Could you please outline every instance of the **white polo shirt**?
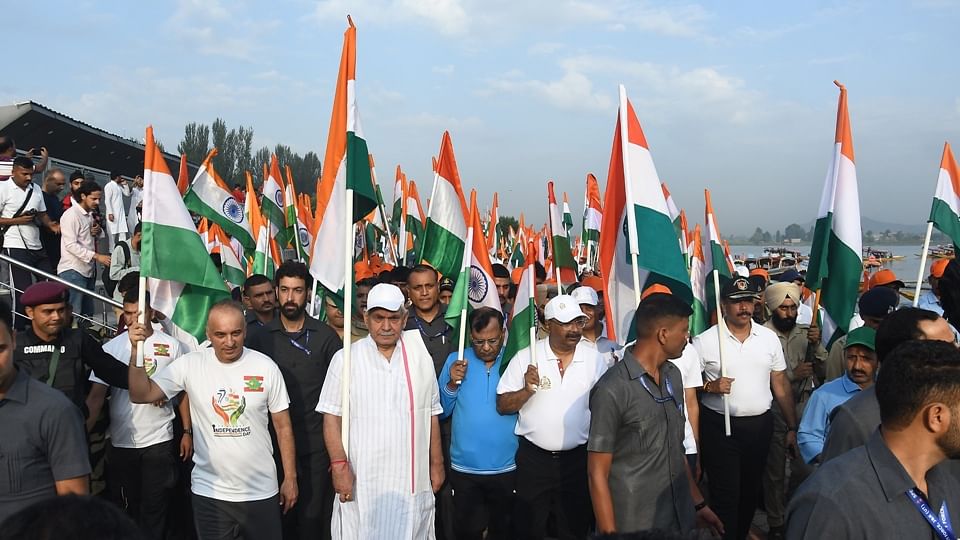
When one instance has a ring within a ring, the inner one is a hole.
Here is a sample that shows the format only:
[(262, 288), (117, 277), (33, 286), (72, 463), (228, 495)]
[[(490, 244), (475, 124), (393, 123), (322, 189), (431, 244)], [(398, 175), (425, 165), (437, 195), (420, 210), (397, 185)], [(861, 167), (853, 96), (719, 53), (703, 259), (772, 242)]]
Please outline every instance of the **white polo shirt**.
[[(729, 332), (725, 332), (724, 359), (728, 378), (734, 378), (728, 400), (731, 416), (756, 416), (764, 413), (770, 409), (773, 398), (770, 381), (770, 372), (786, 370), (786, 364), (780, 342), (773, 331), (751, 321), (750, 333), (745, 341), (741, 342)], [(693, 339), (693, 344), (700, 356), (704, 379), (708, 381), (719, 379), (721, 371), (718, 336), (718, 327), (715, 325)], [(702, 405), (716, 412), (723, 414), (723, 395), (711, 393), (702, 395)]]
[[(573, 358), (562, 378), (559, 369), (559, 359), (549, 346), (547, 338), (536, 342), (536, 363), (540, 378), (540, 386), (536, 393), (521, 407), (515, 433), (526, 438), (532, 443), (545, 450), (552, 451), (570, 450), (586, 443), (588, 439), (590, 422), (589, 395), (592, 388), (607, 369), (606, 362), (594, 346), (581, 341), (576, 347)], [(519, 351), (510, 362), (497, 387), (497, 394), (504, 394), (525, 388), (524, 375), (530, 362), (530, 348)]]
[[(668, 360), (672, 363), (679, 369), (684, 389), (693, 388), (699, 388), (703, 386), (703, 380), (701, 370), (701, 362), (698, 354), (695, 348), (692, 344), (688, 344), (684, 349), (682, 354), (679, 358)], [(694, 454), (698, 453), (697, 445), (687, 412), (686, 399), (684, 408), (685, 420), (684, 438), (683, 445), (686, 454)]]
[[(27, 214), (34, 209), (37, 213), (46, 212), (46, 208), (40, 187), (32, 182), (23, 188), (18, 187), (14, 181), (11, 179), (7, 181), (0, 182), (0, 218), (11, 218), (21, 206), (28, 192), (32, 188), (31, 198), (21, 211), (21, 215)], [(7, 230), (4, 238), (3, 247), (8, 248), (35, 250), (43, 249), (40, 238), (39, 227), (34, 223), (10, 226)]]

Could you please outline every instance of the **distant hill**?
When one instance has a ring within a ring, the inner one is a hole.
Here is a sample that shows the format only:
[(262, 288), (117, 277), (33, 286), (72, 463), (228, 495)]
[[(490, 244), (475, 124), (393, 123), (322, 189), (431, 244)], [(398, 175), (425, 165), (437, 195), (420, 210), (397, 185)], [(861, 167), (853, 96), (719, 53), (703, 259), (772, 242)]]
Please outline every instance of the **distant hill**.
[[(910, 234), (925, 234), (926, 230), (926, 222), (911, 225), (894, 223), (875, 220), (866, 216), (861, 216), (861, 220), (862, 232), (872, 231), (875, 233), (881, 233), (887, 230), (894, 232), (900, 231)], [(815, 222), (812, 220), (802, 225), (806, 230), (814, 226)]]

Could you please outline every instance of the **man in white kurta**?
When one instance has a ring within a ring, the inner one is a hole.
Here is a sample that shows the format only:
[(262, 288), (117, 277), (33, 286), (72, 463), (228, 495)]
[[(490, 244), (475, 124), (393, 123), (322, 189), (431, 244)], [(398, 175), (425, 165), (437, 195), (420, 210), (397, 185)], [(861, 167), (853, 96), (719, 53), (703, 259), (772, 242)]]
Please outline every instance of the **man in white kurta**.
[(118, 240), (125, 240), (129, 231), (126, 211), (123, 199), (125, 195), (129, 195), (129, 188), (120, 174), (113, 172), (110, 180), (104, 187), (103, 193), (104, 201), (104, 210), (106, 214), (106, 226), (109, 244), (111, 253)]
[[(330, 458), (334, 487), (338, 494), (334, 504), (331, 532), (334, 539), (434, 539), (435, 490), (443, 483), (443, 461), (440, 445), (438, 417), (442, 412), (432, 360), (417, 330), (403, 332), (406, 316), (403, 293), (391, 284), (379, 284), (370, 290), (365, 318), (371, 334), (352, 344), (349, 374), (349, 411), (344, 411), (341, 393), (345, 378), (342, 350), (333, 357), (316, 410), (324, 415), (324, 435)], [(345, 415), (349, 424), (348, 448), (345, 453), (340, 430)]]

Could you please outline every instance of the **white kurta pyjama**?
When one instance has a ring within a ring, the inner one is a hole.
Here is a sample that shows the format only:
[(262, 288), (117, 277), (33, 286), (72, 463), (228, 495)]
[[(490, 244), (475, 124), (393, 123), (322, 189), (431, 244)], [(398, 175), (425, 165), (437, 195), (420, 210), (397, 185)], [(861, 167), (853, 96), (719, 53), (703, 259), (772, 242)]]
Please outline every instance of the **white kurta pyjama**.
[[(373, 340), (368, 336), (352, 344), (350, 374), (349, 457), (356, 479), (352, 500), (342, 504), (335, 496), (331, 530), (333, 539), (435, 539), (434, 522), (435, 502), (430, 480), (430, 430), (432, 417), (442, 413), (433, 363), (418, 331), (405, 331), (388, 362), (378, 350)], [(317, 407), (317, 412), (342, 416), (341, 389), (343, 359), (341, 351), (334, 356), (327, 374)]]
[[(129, 187), (125, 186), (121, 186), (116, 182), (111, 180), (106, 183), (103, 190), (104, 217), (108, 235), (123, 234), (123, 239), (129, 231), (125, 206), (123, 200), (124, 195), (129, 195)], [(115, 219), (112, 222), (106, 218), (112, 213)]]

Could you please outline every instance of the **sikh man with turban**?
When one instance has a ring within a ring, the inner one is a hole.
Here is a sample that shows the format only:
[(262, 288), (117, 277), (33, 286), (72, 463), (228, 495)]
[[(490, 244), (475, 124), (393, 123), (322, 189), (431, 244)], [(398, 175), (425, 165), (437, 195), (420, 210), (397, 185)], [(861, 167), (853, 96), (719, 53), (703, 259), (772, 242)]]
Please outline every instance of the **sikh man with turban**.
[[(797, 324), (798, 309), (802, 302), (800, 287), (792, 282), (778, 282), (770, 285), (764, 290), (763, 303), (769, 319), (763, 325), (775, 332), (780, 341), (787, 367), (786, 374), (791, 383), (796, 404), (796, 418), (800, 417), (804, 406), (815, 388), (823, 382), (823, 368), (827, 352), (820, 343), (820, 332), (818, 327)], [(773, 408), (774, 432), (762, 481), (765, 505), (771, 530), (771, 538), (777, 538), (784, 531), (787, 484), (786, 466), (787, 448), (783, 442), (785, 433), (789, 429), (796, 431), (796, 426), (786, 426), (782, 412), (775, 401)], [(804, 469), (802, 459), (792, 462), (793, 486), (810, 472)]]

